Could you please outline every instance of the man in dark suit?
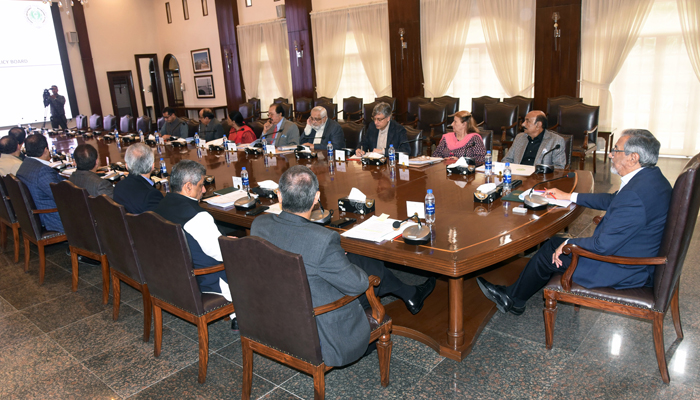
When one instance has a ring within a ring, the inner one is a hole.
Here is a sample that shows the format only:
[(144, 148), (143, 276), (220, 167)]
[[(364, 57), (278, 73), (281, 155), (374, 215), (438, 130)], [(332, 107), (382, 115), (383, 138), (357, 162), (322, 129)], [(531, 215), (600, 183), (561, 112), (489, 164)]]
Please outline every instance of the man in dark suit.
[[(19, 127), (12, 127), (8, 132), (8, 136), (12, 136), (16, 140), (19, 145), (19, 147), (23, 149), (25, 138), (26, 140), (26, 132), (23, 128)], [(18, 157), (22, 160), (24, 160), (27, 154), (23, 151), (21, 151)]]
[(220, 122), (216, 118), (214, 114), (211, 109), (202, 109), (199, 114), (200, 116), (200, 129), (199, 134), (200, 138), (206, 140), (207, 142), (218, 139), (222, 138), (225, 134), (224, 129)]
[[(296, 165), (283, 172), (279, 182), (279, 199), (282, 205), (282, 213), (278, 215), (264, 215), (255, 219), (251, 228), (251, 234), (265, 239), (281, 249), (302, 255), (311, 292), (314, 307), (330, 303), (347, 295), (353, 296), (363, 293), (368, 287), (368, 274), (377, 276), (382, 280), (376, 291), (379, 296), (391, 293), (403, 299), (410, 311), (415, 314), (421, 310), (424, 300), (432, 291), (435, 285), (435, 278), (431, 278), (423, 284), (417, 287), (406, 285), (393, 275), (381, 261), (353, 254), (346, 254), (340, 244), (340, 235), (336, 232), (309, 221), (310, 215), (320, 196), (318, 181), (313, 172), (306, 166)], [(363, 308), (370, 308), (365, 295), (356, 300), (336, 310), (316, 318), (324, 363), (331, 366), (345, 365), (358, 359), (367, 351), (370, 329)]]
[(125, 159), (129, 172), (129, 176), (117, 183), (114, 189), (114, 200), (118, 203), (123, 205), (129, 213), (138, 214), (148, 211), (153, 211), (163, 198), (162, 193), (153, 186), (154, 184), (150, 178), (150, 174), (153, 170), (154, 166), (154, 157), (152, 149), (148, 146), (142, 143), (136, 143), (128, 147), (125, 155)]
[(19, 157), (21, 151), (21, 147), (12, 135), (8, 135), (0, 139), (0, 175), (3, 176), (10, 174), (16, 175), (18, 170), (22, 163), (22, 161)]
[[(571, 263), (571, 256), (561, 254), (565, 244), (574, 244), (595, 254), (628, 257), (655, 257), (660, 247), (671, 197), (672, 187), (656, 165), (661, 143), (647, 130), (625, 130), (610, 154), (612, 172), (621, 175), (621, 187), (615, 194), (606, 193), (596, 194), (573, 193), (569, 194), (557, 189), (548, 189), (546, 194), (561, 199), (569, 200), (589, 208), (607, 211), (605, 215), (596, 228), (592, 237), (568, 239), (554, 237), (547, 241), (527, 265), (516, 282), (508, 287), (494, 285), (480, 277), (476, 280), (485, 296), (494, 301), (501, 312), (519, 315), (524, 312), (525, 302), (548, 282), (552, 274), (566, 270)], [(644, 287), (653, 285), (654, 266), (642, 265), (625, 265), (603, 262), (581, 257), (573, 276), (574, 282), (587, 288), (608, 287), (623, 289)]]
[(345, 147), (345, 140), (343, 131), (340, 125), (334, 120), (327, 118), (327, 110), (321, 106), (317, 106), (312, 109), (308, 118), (306, 127), (300, 139), (301, 144), (317, 150), (326, 150), (329, 140), (332, 144), (334, 149), (341, 149)]
[(97, 151), (92, 145), (86, 144), (81, 144), (75, 150), (73, 154), (77, 169), (71, 176), (69, 180), (77, 186), (86, 189), (90, 196), (98, 196), (104, 194), (113, 199), (114, 187), (110, 181), (100, 178), (94, 171), (98, 155)]
[(381, 102), (374, 107), (372, 114), (373, 121), (369, 124), (367, 131), (363, 136), (358, 148), (356, 150), (356, 155), (361, 156), (368, 152), (373, 152), (388, 155), (388, 150), (391, 144), (397, 152), (410, 153), (410, 146), (407, 142), (407, 136), (405, 128), (400, 124), (393, 120), (391, 107), (388, 103)]
[(273, 144), (277, 147), (299, 144), (300, 135), (299, 130), (296, 124), (285, 117), (285, 111), (281, 104), (273, 104), (269, 106), (268, 116), (270, 117), (263, 127), (263, 135), (265, 135), (268, 143)]
[[(25, 141), (25, 148), (27, 153), (27, 157), (22, 164), (17, 172), (17, 177), (27, 186), (38, 209), (52, 209), (57, 207), (50, 187), (50, 183), (58, 183), (64, 180), (58, 174), (58, 172), (49, 166), (51, 157), (46, 138), (40, 134), (32, 134), (27, 137)], [(58, 212), (39, 214), (41, 222), (48, 231), (65, 232)]]

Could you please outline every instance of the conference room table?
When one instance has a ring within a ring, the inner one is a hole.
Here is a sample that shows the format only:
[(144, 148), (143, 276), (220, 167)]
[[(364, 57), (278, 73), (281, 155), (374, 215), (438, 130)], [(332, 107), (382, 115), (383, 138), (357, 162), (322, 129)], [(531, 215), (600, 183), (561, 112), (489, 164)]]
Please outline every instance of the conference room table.
[[(398, 166), (367, 166), (357, 161), (329, 162), (324, 150), (314, 159), (296, 159), (293, 153), (273, 155), (249, 155), (242, 151), (234, 152), (198, 150), (191, 143), (185, 147), (154, 146), (156, 168), (162, 156), (169, 170), (182, 159), (192, 159), (205, 165), (214, 182), (207, 186), (205, 197), (220, 189), (232, 186), (234, 176), (239, 177), (243, 166), (249, 171), (251, 188), (265, 180), (279, 181), (281, 174), (292, 165), (307, 165), (318, 177), (323, 208), (334, 211), (333, 219), (346, 216), (358, 219), (356, 223), (338, 230), (343, 232), (375, 215), (387, 214), (394, 219), (407, 218), (407, 201), (423, 202), (427, 189), (432, 189), (436, 199), (436, 222), (431, 226), (431, 241), (424, 245), (411, 245), (398, 238), (380, 243), (341, 237), (341, 245), (347, 251), (422, 271), (439, 276), (435, 290), (426, 300), (421, 312), (412, 316), (400, 299), (388, 304), (386, 310), (393, 320), (393, 333), (417, 340), (431, 347), (442, 356), (461, 361), (468, 355), (482, 330), (496, 311), (495, 305), (483, 296), (476, 283), (476, 277), (483, 276), (492, 282), (505, 285), (514, 282), (527, 260), (517, 256), (570, 225), (585, 209), (572, 203), (569, 207), (550, 207), (540, 211), (529, 210), (523, 215), (513, 213), (512, 208), (522, 204), (497, 200), (489, 204), (474, 201), (473, 192), (488, 179), (483, 173), (464, 175), (447, 174), (445, 161), (419, 168)], [(123, 161), (127, 145), (118, 145), (113, 141), (96, 138), (51, 137), (50, 141), (60, 152), (84, 142), (96, 147), (99, 154), (98, 165), (104, 165), (108, 156), (111, 163)], [(355, 187), (375, 202), (375, 212), (367, 215), (338, 212), (337, 200), (346, 196)], [(590, 171), (577, 171), (576, 178), (565, 178), (543, 185), (567, 191), (592, 192), (594, 184)], [(216, 220), (249, 228), (255, 217), (246, 216), (244, 211), (228, 208), (222, 209), (202, 202), (202, 206), (212, 214)], [(554, 173), (512, 177), (524, 181), (518, 190), (525, 190), (542, 181), (566, 176), (565, 170)], [(262, 199), (262, 204), (271, 205), (273, 200)]]

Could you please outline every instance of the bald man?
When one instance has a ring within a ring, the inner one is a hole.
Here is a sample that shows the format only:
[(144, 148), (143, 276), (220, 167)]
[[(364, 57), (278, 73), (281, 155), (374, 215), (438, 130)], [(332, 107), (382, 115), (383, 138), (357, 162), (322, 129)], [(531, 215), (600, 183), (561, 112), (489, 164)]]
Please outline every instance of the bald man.
[[(563, 169), (566, 165), (565, 142), (563, 138), (552, 131), (547, 130), (547, 118), (544, 112), (536, 110), (527, 114), (523, 123), (524, 132), (517, 135), (507, 154), (501, 161), (519, 164), (529, 165), (544, 164), (552, 165), (558, 169)], [(558, 145), (561, 147), (551, 152), (548, 152)]]

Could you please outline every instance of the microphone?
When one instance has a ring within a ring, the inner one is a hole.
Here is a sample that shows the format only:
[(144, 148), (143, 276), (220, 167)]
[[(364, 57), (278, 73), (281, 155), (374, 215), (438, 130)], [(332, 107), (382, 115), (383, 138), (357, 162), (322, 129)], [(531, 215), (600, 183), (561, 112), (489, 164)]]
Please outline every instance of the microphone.
[(539, 210), (543, 209), (547, 207), (549, 203), (547, 199), (542, 196), (538, 195), (533, 196), (534, 189), (538, 186), (546, 183), (562, 179), (569, 178), (576, 178), (576, 172), (569, 172), (567, 175), (557, 178), (540, 182), (534, 185), (531, 190), (528, 196), (524, 199), (524, 203), (526, 208), (534, 210)]
[[(554, 170), (554, 166), (550, 164), (538, 164), (537, 163), (535, 172), (538, 173), (552, 173)], [(561, 144), (557, 144), (557, 145), (542, 155), (542, 160), (544, 160), (544, 157), (549, 154), (558, 149), (561, 148)]]
[(405, 222), (409, 220), (413, 220), (415, 221), (420, 225), (418, 226), (422, 226), (420, 220), (417, 213), (414, 213), (414, 214), (405, 219), (401, 221), (395, 221), (392, 225), (394, 229), (398, 229), (404, 221)]
[(420, 245), (428, 243), (431, 237), (431, 231), (429, 226), (421, 224), (420, 220), (417, 213), (411, 216), (402, 221), (396, 221), (392, 224), (393, 228), (398, 229), (402, 223), (409, 220), (413, 220), (417, 222), (419, 226), (411, 226), (405, 229), (402, 233), (403, 240), (407, 244), (416, 245)]
[(324, 210), (321, 204), (320, 199), (318, 203), (319, 205), (319, 210), (313, 210), (310, 217), (310, 221), (318, 224), (325, 225), (329, 223), (331, 218), (333, 214), (333, 210)]
[(399, 146), (401, 146), (401, 145), (410, 143), (415, 142), (422, 140), (422, 138), (417, 138), (415, 139), (409, 140), (402, 142), (401, 142)]

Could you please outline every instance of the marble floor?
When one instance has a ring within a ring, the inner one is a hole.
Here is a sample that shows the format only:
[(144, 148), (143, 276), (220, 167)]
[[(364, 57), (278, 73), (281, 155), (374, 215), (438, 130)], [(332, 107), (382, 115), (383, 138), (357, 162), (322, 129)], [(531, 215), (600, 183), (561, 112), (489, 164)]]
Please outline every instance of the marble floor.
[[(489, 322), (469, 356), (461, 363), (440, 357), (428, 347), (410, 339), (394, 336), (390, 386), (380, 386), (377, 357), (374, 353), (349, 366), (329, 372), (326, 377), (327, 399), (506, 399), (591, 399), (700, 399), (700, 290), (694, 287), (700, 280), (700, 235), (696, 234), (689, 249), (680, 285), (680, 304), (685, 338), (676, 344), (670, 315), (666, 318), (665, 334), (671, 384), (662, 384), (653, 350), (651, 325), (647, 322), (583, 308), (578, 312), (564, 303), (559, 306), (553, 351), (545, 350), (541, 295), (533, 296), (523, 316), (498, 314)], [(34, 252), (29, 274), (11, 260), (11, 246), (0, 257), (0, 398), (5, 399), (166, 399), (239, 399), (242, 376), (239, 336), (231, 332), (227, 320), (209, 325), (211, 352), (206, 385), (197, 384), (197, 334), (194, 326), (169, 314), (164, 315), (164, 343), (160, 358), (153, 357), (153, 341), (142, 342), (142, 307), (139, 293), (123, 284), (121, 313), (117, 322), (111, 320), (111, 304), (101, 305), (100, 268), (81, 263), (79, 291), (70, 292), (70, 261), (64, 244), (49, 247), (45, 285), (38, 286), (38, 257)], [(269, 399), (313, 399), (312, 378), (256, 355), (254, 366), (253, 397)], [(614, 191), (619, 184), (599, 155), (596, 191)], [(570, 227), (569, 234), (577, 236), (589, 235), (592, 230), (591, 219), (595, 212), (588, 210)], [(658, 163), (672, 182), (688, 160), (684, 159), (663, 159)], [(399, 271), (401, 279), (419, 283), (423, 277)]]

